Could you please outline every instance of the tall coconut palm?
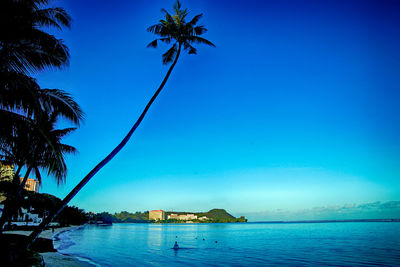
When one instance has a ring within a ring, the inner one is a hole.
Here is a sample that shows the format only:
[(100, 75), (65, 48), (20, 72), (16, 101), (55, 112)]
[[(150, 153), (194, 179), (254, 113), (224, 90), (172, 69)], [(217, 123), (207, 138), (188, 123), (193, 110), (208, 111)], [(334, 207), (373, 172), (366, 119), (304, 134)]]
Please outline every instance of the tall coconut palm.
[[(13, 208), (18, 201), (18, 199), (22, 192), (31, 171), (35, 173), (37, 179), (41, 182), (41, 170), (45, 170), (49, 176), (53, 176), (59, 184), (64, 182), (67, 174), (67, 168), (64, 157), (68, 153), (75, 153), (76, 149), (74, 147), (61, 143), (61, 139), (74, 130), (76, 128), (55, 129), (57, 114), (54, 113), (49, 116), (43, 116), (28, 127), (23, 127), (29, 124), (19, 124), (14, 127), (15, 133), (11, 139), (2, 137), (0, 142), (7, 143), (8, 147), (3, 146), (0, 152), (0, 154), (10, 162), (21, 164), (28, 168), (21, 183), (17, 174), (19, 187), (16, 192), (8, 197), (6, 203), (3, 214), (0, 221), (0, 230), (10, 215), (14, 212)], [(19, 170), (21, 165), (17, 166)]]
[(180, 2), (178, 0), (173, 8), (175, 13), (171, 16), (164, 8), (165, 19), (161, 19), (158, 23), (148, 28), (148, 31), (153, 33), (161, 37), (149, 43), (148, 47), (157, 47), (159, 41), (169, 44), (173, 43), (172, 47), (161, 57), (164, 64), (172, 63), (159, 87), (154, 94), (133, 126), (118, 146), (87, 174), (81, 181), (63, 200), (57, 210), (45, 218), (38, 228), (31, 233), (27, 247), (29, 248), (43, 230), (58, 214), (69, 202), (89, 181), (98, 171), (102, 168), (124, 147), (144, 118), (150, 107), (165, 85), (172, 71), (176, 64), (181, 52), (182, 48), (190, 54), (196, 54), (197, 50), (191, 44), (198, 43), (214, 46), (211, 42), (199, 36), (207, 31), (204, 26), (195, 26), (202, 16), (202, 14), (196, 15), (188, 22), (185, 21), (188, 14), (187, 9), (182, 10)]

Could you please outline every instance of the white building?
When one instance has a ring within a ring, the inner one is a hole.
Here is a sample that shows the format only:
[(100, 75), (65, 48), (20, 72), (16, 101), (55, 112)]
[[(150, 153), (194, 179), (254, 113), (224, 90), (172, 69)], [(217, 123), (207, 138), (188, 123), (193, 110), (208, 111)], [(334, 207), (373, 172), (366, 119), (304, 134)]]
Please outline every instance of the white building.
[(40, 218), (38, 214), (32, 213), (26, 209), (22, 208), (22, 212), (19, 214), (17, 218), (14, 218), (15, 221), (20, 222), (30, 222), (35, 224), (40, 223), (42, 222), (42, 218)]
[(198, 218), (198, 216), (193, 214), (180, 215), (176, 214), (170, 214), (169, 216), (168, 214), (168, 219), (183, 220), (187, 221), (188, 220), (193, 220)]

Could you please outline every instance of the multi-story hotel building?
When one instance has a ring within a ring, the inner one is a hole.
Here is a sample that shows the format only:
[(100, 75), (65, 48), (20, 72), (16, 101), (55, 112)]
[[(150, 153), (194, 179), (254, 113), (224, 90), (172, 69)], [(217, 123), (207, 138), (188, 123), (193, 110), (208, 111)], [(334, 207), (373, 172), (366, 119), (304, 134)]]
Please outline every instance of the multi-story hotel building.
[(11, 181), (14, 175), (14, 165), (4, 163), (6, 162), (0, 162), (0, 181), (6, 180), (7, 181)]
[(153, 210), (149, 212), (149, 220), (165, 220), (165, 212), (162, 210)]
[[(34, 192), (39, 193), (39, 181), (35, 179), (29, 178), (28, 178), (24, 187), (25, 190)], [(23, 180), (23, 178), (20, 178), (21, 183)]]

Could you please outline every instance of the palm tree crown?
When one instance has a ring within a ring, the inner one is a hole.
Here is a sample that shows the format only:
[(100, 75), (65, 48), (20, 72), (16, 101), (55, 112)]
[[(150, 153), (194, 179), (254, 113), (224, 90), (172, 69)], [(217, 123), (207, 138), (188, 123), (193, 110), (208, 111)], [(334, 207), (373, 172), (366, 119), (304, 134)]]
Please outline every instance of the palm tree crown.
[(193, 43), (206, 44), (215, 47), (215, 45), (206, 39), (199, 36), (203, 34), (208, 30), (202, 25), (197, 25), (203, 14), (199, 14), (195, 16), (188, 22), (186, 22), (186, 18), (189, 13), (187, 9), (181, 9), (181, 5), (178, 0), (173, 7), (175, 14), (172, 15), (164, 9), (161, 10), (165, 15), (165, 19), (161, 19), (158, 24), (150, 26), (147, 30), (161, 37), (158, 38), (149, 43), (147, 47), (157, 47), (159, 41), (169, 44), (173, 42), (172, 46), (168, 51), (163, 54), (162, 58), (163, 64), (171, 63), (175, 58), (179, 50), (180, 51), (181, 46), (190, 54), (197, 54), (197, 49), (192, 46)]

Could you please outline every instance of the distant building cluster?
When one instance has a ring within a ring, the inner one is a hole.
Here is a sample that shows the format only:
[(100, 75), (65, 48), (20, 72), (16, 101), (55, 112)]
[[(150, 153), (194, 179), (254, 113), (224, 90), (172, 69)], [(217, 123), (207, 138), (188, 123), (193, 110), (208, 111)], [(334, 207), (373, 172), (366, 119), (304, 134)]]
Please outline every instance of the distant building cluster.
[[(41, 223), (42, 219), (36, 211), (30, 207), (28, 209), (22, 208), (19, 211), (17, 215), (12, 216), (11, 220), (12, 221), (7, 224), (19, 226), (28, 225), (37, 225)], [(0, 216), (2, 216), (2, 213), (4, 209), (4, 204), (0, 204)]]
[[(197, 219), (200, 220), (205, 221), (203, 220), (208, 220), (210, 219), (205, 216), (198, 217), (197, 215), (193, 214), (175, 214), (171, 213), (171, 214), (167, 216), (167, 219), (172, 219), (176, 220), (189, 221)], [(165, 211), (161, 210), (153, 210), (149, 212), (149, 220), (154, 220), (156, 221), (161, 220), (165, 220)]]
[[(32, 208), (26, 209), (22, 208), (17, 215), (13, 216), (11, 223), (13, 225), (35, 225), (40, 224), (42, 220), (37, 213)], [(4, 161), (0, 161), (0, 181), (5, 181), (12, 182), (14, 178), (15, 172), (15, 168), (13, 164), (8, 164)], [(39, 193), (39, 181), (35, 179), (28, 178), (24, 187), (25, 190), (34, 192)], [(6, 194), (1, 192), (0, 197), (0, 202), (3, 202), (6, 198)], [(0, 217), (4, 209), (4, 204), (0, 204)], [(20, 178), (20, 182), (22, 182), (24, 178)]]
[(182, 215), (174, 214), (170, 214), (169, 216), (168, 214), (168, 219), (183, 220), (193, 220), (198, 218), (198, 216), (193, 214), (185, 214), (187, 215), (181, 214)]

